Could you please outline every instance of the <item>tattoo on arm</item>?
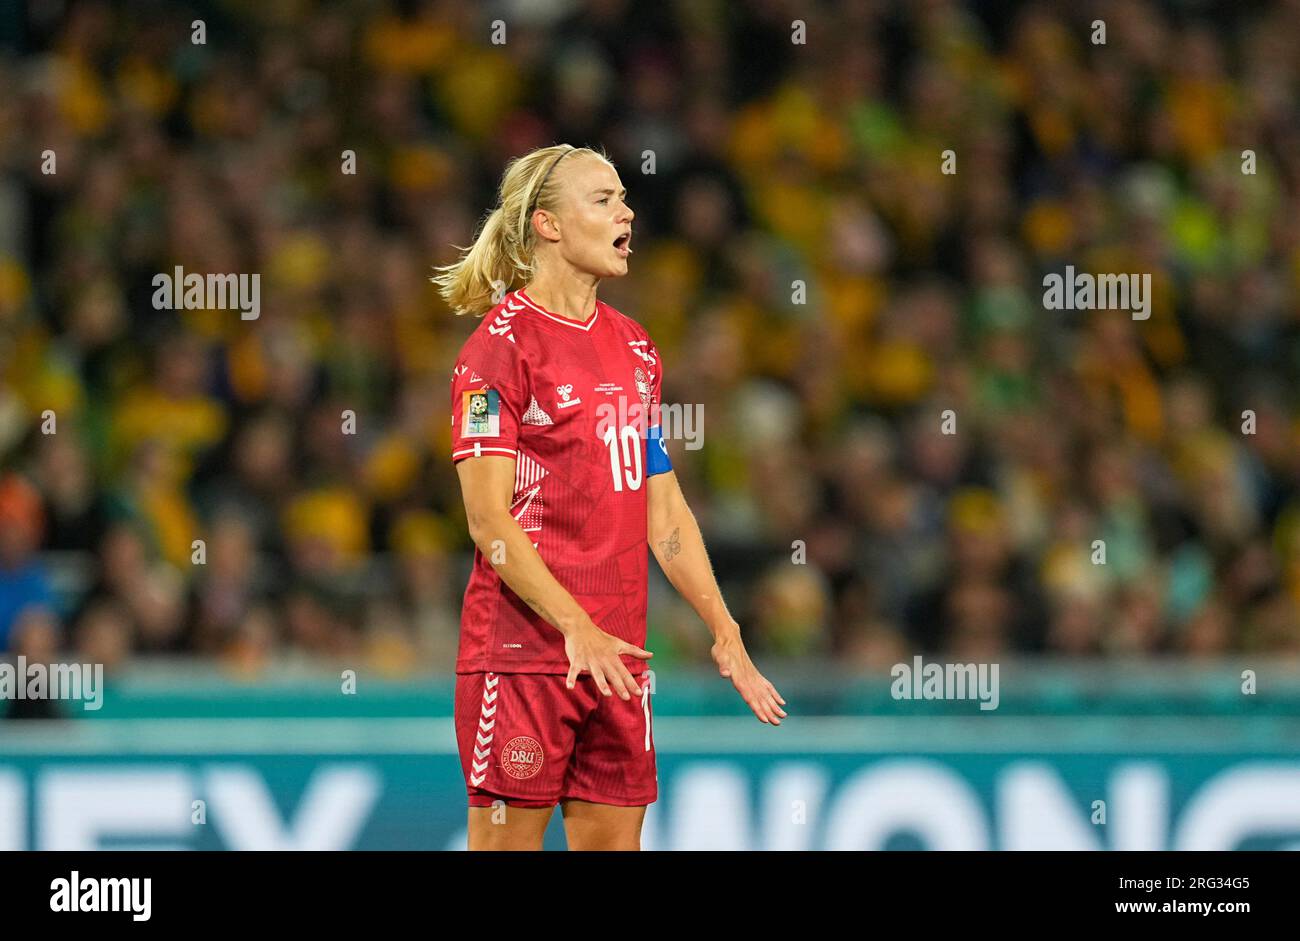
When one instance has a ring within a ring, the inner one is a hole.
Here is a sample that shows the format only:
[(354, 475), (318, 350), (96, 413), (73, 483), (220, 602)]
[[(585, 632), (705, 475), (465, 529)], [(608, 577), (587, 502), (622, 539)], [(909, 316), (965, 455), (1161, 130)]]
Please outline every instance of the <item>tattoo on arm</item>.
[(680, 528), (676, 528), (667, 540), (663, 540), (659, 544), (663, 554), (665, 562), (669, 562), (680, 552), (681, 548), (679, 538)]

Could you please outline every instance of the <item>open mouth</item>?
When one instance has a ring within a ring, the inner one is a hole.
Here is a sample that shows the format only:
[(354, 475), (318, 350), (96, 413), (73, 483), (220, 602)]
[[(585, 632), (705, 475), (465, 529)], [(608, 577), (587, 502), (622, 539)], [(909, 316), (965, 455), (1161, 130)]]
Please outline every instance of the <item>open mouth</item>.
[(631, 232), (621, 235), (613, 241), (613, 246), (620, 255), (625, 258), (632, 253), (630, 246)]

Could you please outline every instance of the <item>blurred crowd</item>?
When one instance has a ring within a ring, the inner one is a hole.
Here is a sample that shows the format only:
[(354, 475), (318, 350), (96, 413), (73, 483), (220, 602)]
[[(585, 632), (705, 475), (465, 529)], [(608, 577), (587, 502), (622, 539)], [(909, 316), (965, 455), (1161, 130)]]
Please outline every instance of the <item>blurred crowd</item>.
[[(119, 664), (141, 656), (202, 654), (248, 676), (289, 660), (363, 662), (375, 670), (452, 669), (470, 545), (448, 447), (449, 371), (474, 322), (451, 316), (427, 279), (470, 241), (508, 158), (553, 142), (604, 146), (617, 163), (639, 219), (630, 276), (601, 286), (602, 299), (647, 325), (665, 364), (665, 401), (703, 405), (703, 447), (671, 451), (730, 603), (758, 656), (818, 657), (879, 669), (920, 652), (951, 657), (1300, 654), (1300, 4), (1033, 3), (751, 1), (631, 2), (73, 2), (20, 4), (0, 26), (0, 651)], [(1045, 310), (1041, 278), (1064, 269), (1152, 274), (1152, 313)], [(180, 265), (188, 272), (261, 273), (261, 312), (154, 309), (152, 277)], [(661, 663), (708, 661), (708, 632), (654, 575), (649, 646)]]

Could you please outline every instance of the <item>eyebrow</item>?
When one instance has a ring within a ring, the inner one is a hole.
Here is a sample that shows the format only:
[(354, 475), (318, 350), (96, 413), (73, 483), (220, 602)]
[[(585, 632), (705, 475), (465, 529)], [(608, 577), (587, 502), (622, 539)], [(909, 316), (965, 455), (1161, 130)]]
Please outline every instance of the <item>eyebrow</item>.
[[(599, 194), (612, 195), (615, 191), (611, 188), (606, 188), (604, 189), (600, 189), (592, 192), (592, 195), (601, 195)], [(625, 198), (627, 194), (627, 189), (624, 188), (619, 192), (620, 198)]]

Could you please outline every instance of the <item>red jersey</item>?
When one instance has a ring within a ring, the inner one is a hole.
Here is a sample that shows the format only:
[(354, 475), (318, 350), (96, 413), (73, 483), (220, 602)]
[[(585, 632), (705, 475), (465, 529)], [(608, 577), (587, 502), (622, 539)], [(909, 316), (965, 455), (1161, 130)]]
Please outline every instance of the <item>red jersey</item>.
[[(642, 326), (599, 300), (586, 322), (572, 321), (544, 309), (521, 290), (509, 294), (489, 312), (461, 350), (451, 381), (453, 462), (474, 456), (514, 456), (516, 469), (511, 511), (552, 573), (603, 631), (640, 647), (646, 642), (648, 557), (646, 478), (650, 469), (667, 470), (665, 458), (646, 461), (647, 427), (658, 412), (662, 375), (655, 347)], [(568, 673), (563, 636), (529, 607), (503, 581), (477, 548), (462, 610), (457, 672)], [(623, 661), (633, 675), (645, 671), (645, 662), (624, 655)]]

